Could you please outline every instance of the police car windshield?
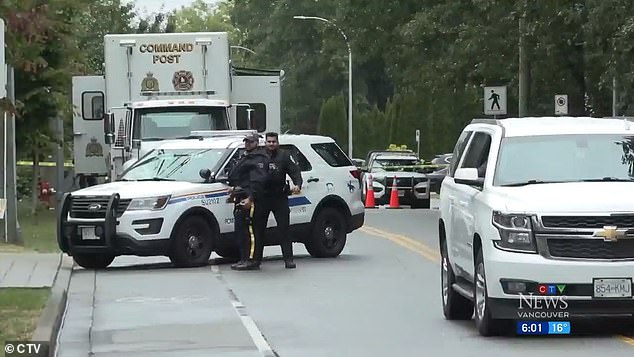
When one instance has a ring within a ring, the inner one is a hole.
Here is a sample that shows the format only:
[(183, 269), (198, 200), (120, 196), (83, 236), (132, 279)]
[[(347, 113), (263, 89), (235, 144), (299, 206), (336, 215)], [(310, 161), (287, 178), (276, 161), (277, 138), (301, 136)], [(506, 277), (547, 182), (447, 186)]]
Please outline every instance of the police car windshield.
[(177, 107), (141, 108), (136, 110), (135, 119), (135, 130), (141, 130), (134, 135), (147, 141), (180, 138), (184, 138), (189, 137), (192, 131), (215, 130), (229, 130), (225, 107), (207, 107), (183, 106)]
[(508, 137), (503, 139), (495, 172), (494, 185), (505, 186), (521, 186), (525, 184), (540, 183), (575, 182), (610, 181), (634, 181), (634, 136), (613, 135), (605, 134), (554, 135), (523, 137)]
[(121, 178), (122, 180), (133, 181), (151, 180), (158, 181), (183, 181), (196, 183), (200, 183), (204, 182), (199, 173), (201, 169), (207, 168), (213, 171), (223, 156), (227, 153), (227, 149), (155, 149), (126, 171)]

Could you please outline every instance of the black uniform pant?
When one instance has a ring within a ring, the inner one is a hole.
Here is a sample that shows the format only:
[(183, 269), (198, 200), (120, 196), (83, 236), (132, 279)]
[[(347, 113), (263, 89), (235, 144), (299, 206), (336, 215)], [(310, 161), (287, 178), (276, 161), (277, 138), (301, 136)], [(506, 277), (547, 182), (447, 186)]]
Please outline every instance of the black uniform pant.
[[(255, 216), (256, 236), (264, 237), (267, 226), (268, 218), (271, 212), (272, 212), (276, 221), (278, 237), (279, 237), (283, 258), (286, 260), (293, 259), (293, 254), (292, 243), (288, 232), (289, 228), (290, 210), (288, 203), (288, 196), (284, 194), (268, 195), (262, 198), (255, 210)], [(257, 246), (256, 256), (256, 260), (261, 261), (263, 254), (263, 245)]]
[(240, 261), (255, 260), (258, 249), (262, 250), (262, 239), (256, 232), (254, 216), (257, 204), (254, 202), (248, 210), (243, 206), (236, 204), (233, 211), (234, 217), (234, 228), (240, 251)]

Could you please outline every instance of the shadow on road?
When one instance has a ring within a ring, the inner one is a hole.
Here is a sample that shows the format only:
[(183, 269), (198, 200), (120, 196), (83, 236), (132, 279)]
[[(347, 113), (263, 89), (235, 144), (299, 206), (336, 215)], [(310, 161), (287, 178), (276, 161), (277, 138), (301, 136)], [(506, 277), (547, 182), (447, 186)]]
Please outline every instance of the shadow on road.
[[(220, 266), (232, 264), (239, 260), (236, 258), (228, 258), (221, 257), (209, 259), (208, 264), (199, 267), (187, 268), (176, 268), (171, 262), (143, 263), (111, 266), (101, 271), (109, 271), (113, 272), (118, 271), (135, 271), (158, 270), (168, 269), (181, 270), (196, 269), (207, 268), (214, 265)], [(294, 260), (298, 262), (306, 262), (311, 261), (311, 264), (327, 263), (329, 264), (334, 261), (341, 262), (352, 262), (362, 260), (365, 258), (359, 255), (343, 254), (335, 258), (314, 258), (308, 254), (300, 255), (294, 255)], [(263, 263), (272, 262), (282, 262), (284, 258), (280, 255), (273, 255), (263, 257)], [(74, 269), (81, 271), (85, 269), (78, 267)]]

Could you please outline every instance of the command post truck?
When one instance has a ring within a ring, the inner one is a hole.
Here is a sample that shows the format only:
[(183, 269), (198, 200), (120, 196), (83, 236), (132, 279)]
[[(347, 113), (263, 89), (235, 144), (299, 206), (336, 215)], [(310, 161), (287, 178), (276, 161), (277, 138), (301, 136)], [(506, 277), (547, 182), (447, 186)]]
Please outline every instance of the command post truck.
[(115, 182), (126, 167), (153, 148), (166, 140), (190, 137), (194, 131), (256, 129), (260, 132), (280, 130), (281, 116), (280, 87), (283, 71), (249, 69), (234, 67), (231, 62), (229, 41), (226, 32), (200, 32), (194, 33), (122, 34), (104, 36), (105, 75), (73, 77), (73, 104), (76, 108), (73, 122), (74, 142), (74, 168), (81, 187), (95, 185), (100, 178)]

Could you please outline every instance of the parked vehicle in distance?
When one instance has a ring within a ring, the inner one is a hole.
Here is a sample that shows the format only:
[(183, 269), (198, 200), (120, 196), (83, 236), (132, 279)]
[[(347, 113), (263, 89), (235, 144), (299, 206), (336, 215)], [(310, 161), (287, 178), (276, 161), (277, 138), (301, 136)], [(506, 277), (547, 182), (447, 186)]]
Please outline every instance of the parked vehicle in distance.
[(400, 204), (409, 205), (413, 208), (430, 208), (430, 197), (429, 180), (425, 174), (420, 172), (420, 166), (419, 161), (414, 153), (407, 151), (374, 151), (369, 154), (368, 166), (364, 170), (362, 177), (363, 196), (364, 202), (366, 197), (369, 181), (374, 191), (375, 199), (378, 205), (388, 204), (389, 202), (394, 181), (395, 179)]

